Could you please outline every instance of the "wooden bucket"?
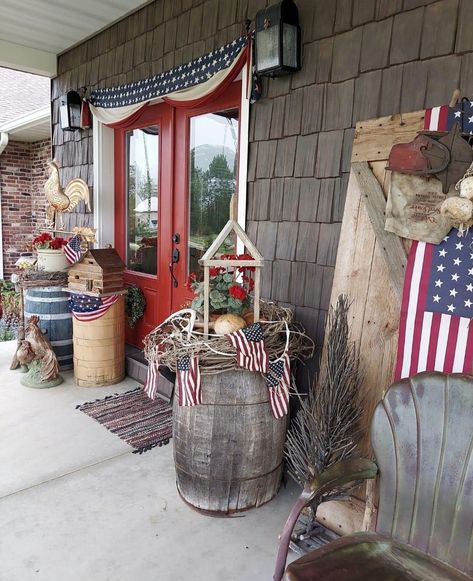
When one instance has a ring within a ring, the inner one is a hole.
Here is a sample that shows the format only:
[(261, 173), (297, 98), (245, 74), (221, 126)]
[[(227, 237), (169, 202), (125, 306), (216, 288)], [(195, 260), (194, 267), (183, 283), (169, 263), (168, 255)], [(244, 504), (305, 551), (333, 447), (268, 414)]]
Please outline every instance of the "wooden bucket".
[(60, 370), (65, 370), (72, 369), (73, 365), (73, 344), (72, 333), (73, 329), (72, 318), (68, 303), (69, 293), (62, 290), (62, 287), (54, 286), (49, 287), (36, 287), (28, 289), (25, 295), (24, 313), (25, 323), (33, 315), (38, 315), (40, 319), (40, 327), (49, 341), (57, 357)]
[(73, 322), (74, 358), (74, 378), (77, 385), (84, 387), (94, 387), (114, 384), (122, 380), (125, 375), (125, 322), (124, 299), (121, 295), (117, 302), (109, 308), (105, 315), (94, 321), (79, 321), (74, 317)]
[(278, 493), (283, 469), (283, 456), (287, 425), (286, 418), (277, 420), (271, 415), (268, 390), (261, 374), (244, 370), (233, 370), (214, 375), (201, 375), (203, 404), (192, 407), (179, 407), (177, 393), (174, 398), (173, 411), (173, 433), (174, 455), (178, 490), (184, 500), (199, 511), (218, 516), (257, 507), (271, 500)]

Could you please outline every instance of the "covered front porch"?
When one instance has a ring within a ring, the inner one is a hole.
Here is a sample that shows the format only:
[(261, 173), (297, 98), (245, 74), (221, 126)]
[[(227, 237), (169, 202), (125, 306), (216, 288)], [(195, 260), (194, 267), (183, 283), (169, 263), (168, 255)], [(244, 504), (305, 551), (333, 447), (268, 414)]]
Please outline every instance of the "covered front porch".
[(0, 365), (2, 376), (0, 432), (3, 436), (0, 451), (0, 509), (2, 528), (0, 547), (1, 578), (9, 581), (52, 580), (82, 581), (89, 579), (122, 581), (168, 579), (224, 579), (228, 581), (247, 579), (271, 579), (281, 527), (299, 492), (292, 482), (282, 487), (277, 497), (265, 506), (231, 518), (210, 518), (190, 510), (177, 494), (171, 443), (143, 454), (133, 454), (130, 446), (89, 417), (75, 409), (77, 404), (136, 388), (136, 382), (128, 378), (117, 385), (104, 388), (80, 388), (73, 383), (72, 372), (63, 372), (65, 383), (47, 391), (20, 386), (21, 372), (7, 370), (16, 346), (15, 341), (0, 343)]

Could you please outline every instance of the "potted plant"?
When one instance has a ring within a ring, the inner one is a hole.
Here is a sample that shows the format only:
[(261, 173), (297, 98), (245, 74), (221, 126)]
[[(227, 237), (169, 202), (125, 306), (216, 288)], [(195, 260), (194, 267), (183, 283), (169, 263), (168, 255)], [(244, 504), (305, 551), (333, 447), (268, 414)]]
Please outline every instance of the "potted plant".
[(37, 269), (49, 272), (63, 271), (67, 270), (69, 264), (64, 254), (63, 249), (67, 242), (67, 240), (61, 237), (55, 237), (46, 232), (41, 234), (33, 239), (32, 245), (33, 249), (37, 254)]
[[(216, 320), (222, 315), (234, 315), (240, 318), (245, 317), (250, 308), (250, 294), (254, 287), (254, 280), (251, 273), (255, 271), (255, 267), (212, 267), (209, 271), (209, 312), (212, 320)], [(202, 315), (204, 307), (204, 282), (198, 279), (196, 273), (190, 273), (187, 285), (195, 294), (191, 307)], [(252, 260), (251, 256), (247, 254), (236, 255), (224, 254), (220, 259), (239, 260)], [(231, 318), (232, 326), (238, 323), (235, 317)], [(245, 320), (245, 324), (251, 322)], [(242, 320), (240, 327), (244, 324)]]

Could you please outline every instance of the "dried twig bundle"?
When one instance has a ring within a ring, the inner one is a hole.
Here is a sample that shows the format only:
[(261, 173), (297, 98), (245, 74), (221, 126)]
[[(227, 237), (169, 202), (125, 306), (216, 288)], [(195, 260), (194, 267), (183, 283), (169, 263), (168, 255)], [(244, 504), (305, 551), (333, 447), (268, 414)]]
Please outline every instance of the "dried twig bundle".
[(330, 310), (327, 324), (328, 334), (326, 347), (318, 380), (311, 388), (307, 397), (299, 397), (301, 406), (290, 428), (286, 445), (286, 455), (290, 474), (301, 486), (334, 463), (352, 454), (360, 438), (360, 420), (363, 410), (363, 404), (359, 396), (361, 377), (358, 354), (354, 344), (349, 340), (348, 313), (350, 305), (347, 296), (340, 295), (335, 309)]

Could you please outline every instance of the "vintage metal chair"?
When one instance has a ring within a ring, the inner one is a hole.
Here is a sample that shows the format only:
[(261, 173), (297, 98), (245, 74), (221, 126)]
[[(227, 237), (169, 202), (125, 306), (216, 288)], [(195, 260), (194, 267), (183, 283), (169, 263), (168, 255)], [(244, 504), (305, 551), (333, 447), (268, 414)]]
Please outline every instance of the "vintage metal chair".
[[(473, 377), (459, 374), (422, 373), (409, 380), (403, 380), (391, 386), (374, 412), (371, 429), (371, 438), (377, 465), (367, 460), (349, 460), (333, 466), (307, 486), (291, 512), (283, 531), (273, 581), (303, 581), (372, 581), (473, 579)], [(348, 482), (374, 477), (379, 468), (379, 508), (375, 533), (358, 533), (341, 538), (294, 561), (284, 570), (292, 530), (303, 507), (332, 489)]]

